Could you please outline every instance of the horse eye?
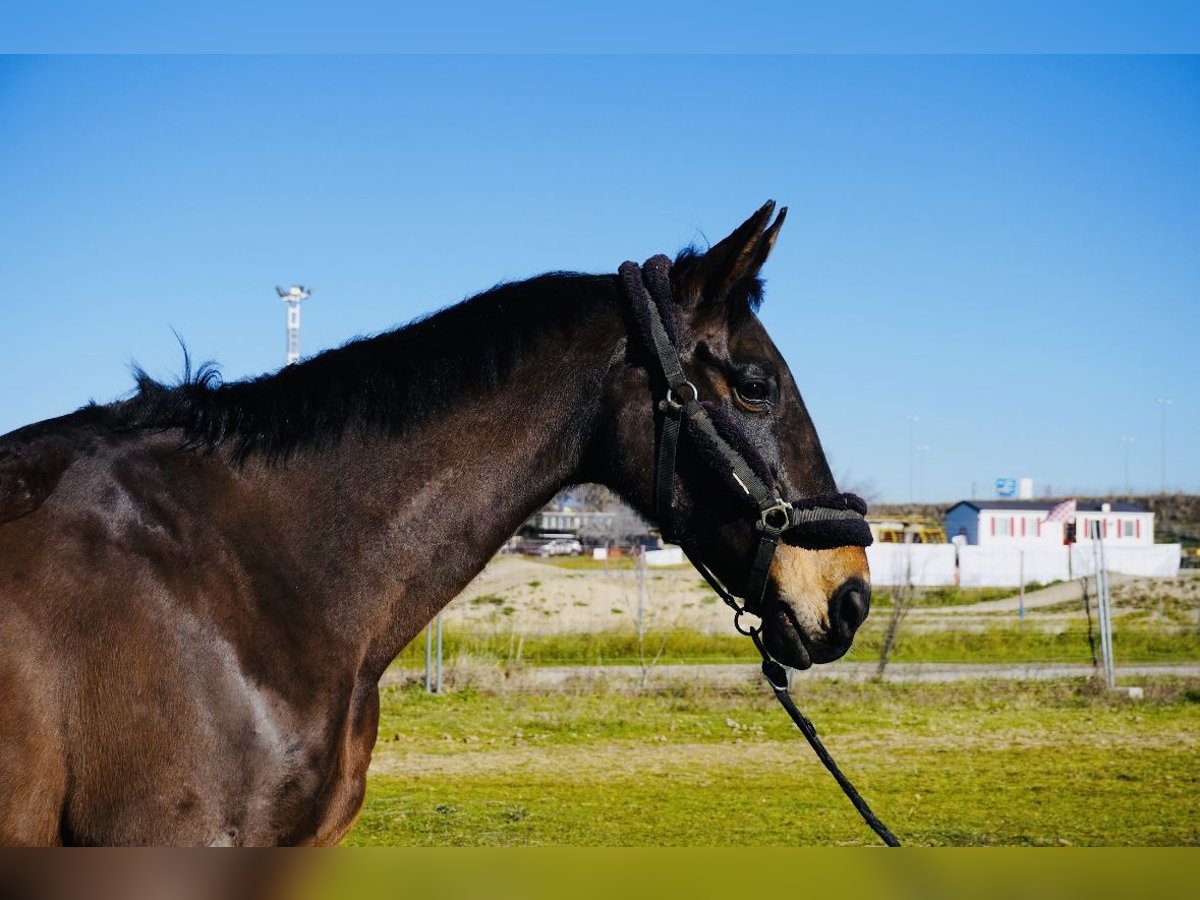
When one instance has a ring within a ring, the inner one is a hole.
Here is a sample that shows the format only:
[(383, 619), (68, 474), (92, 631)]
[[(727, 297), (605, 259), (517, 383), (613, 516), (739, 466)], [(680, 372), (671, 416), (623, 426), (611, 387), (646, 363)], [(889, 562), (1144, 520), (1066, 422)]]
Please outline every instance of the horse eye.
[(751, 405), (762, 405), (768, 403), (770, 398), (770, 388), (766, 381), (752, 380), (737, 386), (736, 391), (740, 399)]

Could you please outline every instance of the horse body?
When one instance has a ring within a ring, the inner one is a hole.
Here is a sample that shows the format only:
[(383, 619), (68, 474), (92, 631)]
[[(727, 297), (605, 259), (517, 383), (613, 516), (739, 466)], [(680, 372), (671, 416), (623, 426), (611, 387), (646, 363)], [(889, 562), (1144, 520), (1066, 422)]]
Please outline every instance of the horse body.
[[(22, 753), (0, 756), (0, 834), (6, 843), (269, 843), (316, 839), (362, 760), (361, 744), (372, 735), (373, 700), (356, 691), (360, 649), (348, 641), (289, 568), (286, 548), (262, 566), (280, 536), (269, 516), (250, 528), (246, 508), (270, 509), (271, 497), (215, 460), (179, 464), (168, 435), (107, 445), (68, 466), (52, 496), (17, 529), (0, 526), (0, 559), (21, 561), (1, 576), (3, 633), (17, 636), (0, 655), (0, 734), (26, 736)], [(218, 501), (199, 517), (189, 498), (201, 495)]]
[(613, 355), (618, 316), (610, 307), (607, 328), (593, 315), (579, 318), (591, 337), (576, 341), (568, 362), (555, 342), (518, 365), (502, 387), (413, 428), (402, 445), (383, 436), (346, 440), (315, 453), (298, 452), (283, 465), (255, 457), (234, 465), (228, 452), (180, 452), (180, 431), (124, 430), (120, 410), (88, 409), (5, 439), (9, 458), (38, 459), (38, 445), (56, 447), (57, 484), (36, 510), (0, 527), (0, 631), (14, 637), (0, 654), (0, 735), (24, 735), (24, 744), (0, 756), (0, 839), (5, 843), (334, 843), (347, 831), (361, 803), (378, 714), (377, 683), (388, 663), (479, 570), (510, 534), (578, 469), (583, 433), (598, 410), (598, 385)]
[[(131, 401), (81, 411), (0, 437), (0, 762), (0, 844), (334, 844), (348, 831), (361, 805), (377, 727), (379, 679), (392, 659), (476, 573), (526, 518), (565, 485), (594, 480), (611, 485), (645, 513), (652, 508), (647, 466), (654, 442), (648, 375), (630, 341), (614, 278), (549, 276), (491, 292), (396, 333), (349, 345), (255, 382), (215, 386), (201, 378), (173, 390), (146, 383)], [(789, 550), (774, 569), (775, 647), (831, 644), (837, 617), (830, 600), (847, 578), (866, 580), (862, 552)], [(753, 316), (736, 325), (691, 322), (706, 356), (691, 375), (700, 387), (733, 403), (730, 358), (778, 356)], [(789, 396), (791, 432), (780, 442), (778, 479), (816, 489), (833, 484), (814, 433), (780, 357), (776, 392)], [(680, 487), (681, 515), (716, 568), (731, 578), (744, 563), (747, 539), (733, 514)]]

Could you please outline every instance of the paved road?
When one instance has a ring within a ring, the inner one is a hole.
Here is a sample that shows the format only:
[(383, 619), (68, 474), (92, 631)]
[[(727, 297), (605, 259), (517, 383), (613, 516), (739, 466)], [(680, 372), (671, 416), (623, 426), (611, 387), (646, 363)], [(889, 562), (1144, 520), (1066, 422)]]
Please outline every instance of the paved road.
[[(969, 604), (936, 607), (914, 608), (909, 611), (909, 615), (917, 616), (928, 615), (951, 615), (1008, 612), (1016, 612), (1021, 604), (1019, 592), (1009, 597)], [(1079, 602), (1082, 610), (1082, 589), (1080, 579), (1062, 582), (1039, 590), (1026, 592), (1024, 605), (1027, 610), (1050, 606), (1069, 601)], [(1113, 586), (1134, 580), (1135, 577), (1111, 573), (1109, 583)], [(1088, 578), (1089, 595), (1094, 605), (1096, 593), (1094, 578)]]
[[(1095, 670), (1088, 664), (1054, 663), (975, 664), (890, 663), (886, 669), (885, 680), (891, 682), (946, 682), (976, 679), (1040, 680), (1088, 677)], [(574, 683), (584, 686), (590, 681), (603, 680), (611, 684), (624, 682), (637, 685), (643, 671), (636, 665), (607, 666), (566, 666), (522, 667), (507, 679), (515, 686), (535, 688), (561, 687)], [(660, 665), (650, 667), (646, 683), (652, 687), (675, 683), (701, 682), (707, 685), (738, 685), (761, 678), (758, 664), (694, 664)], [(804, 680), (815, 678), (863, 682), (875, 678), (876, 662), (840, 662), (817, 667), (795, 674), (793, 687), (802, 691)], [(1200, 662), (1177, 664), (1149, 664), (1118, 666), (1117, 677), (1150, 676), (1173, 676), (1200, 677)], [(391, 670), (385, 675), (384, 684), (401, 682), (423, 675), (420, 670)]]
[[(1059, 663), (972, 664), (891, 663), (886, 667), (885, 680), (899, 682), (943, 682), (976, 679), (1045, 680), (1068, 678), (1086, 678), (1096, 671), (1088, 664)], [(807, 677), (838, 678), (849, 681), (865, 681), (874, 677), (878, 664), (873, 663), (846, 663), (814, 668), (798, 676), (801, 680)], [(1149, 664), (1118, 666), (1116, 676), (1177, 676), (1200, 677), (1200, 662), (1179, 664)]]
[[(914, 608), (909, 611), (909, 615), (951, 615), (1008, 612), (1016, 612), (1020, 604), (1019, 592), (1008, 597), (976, 603), (952, 606)], [(1082, 610), (1082, 592), (1081, 579), (1075, 579), (1025, 593), (1025, 609), (1030, 610), (1070, 601), (1079, 603)], [(1109, 573), (1109, 586), (1128, 585), (1135, 589), (1142, 587), (1156, 592), (1164, 582), (1164, 578), (1135, 576), (1118, 573)], [(1096, 599), (1095, 577), (1087, 577), (1089, 595), (1094, 606)], [(1200, 575), (1192, 574), (1191, 570), (1181, 570), (1180, 578), (1200, 579)]]

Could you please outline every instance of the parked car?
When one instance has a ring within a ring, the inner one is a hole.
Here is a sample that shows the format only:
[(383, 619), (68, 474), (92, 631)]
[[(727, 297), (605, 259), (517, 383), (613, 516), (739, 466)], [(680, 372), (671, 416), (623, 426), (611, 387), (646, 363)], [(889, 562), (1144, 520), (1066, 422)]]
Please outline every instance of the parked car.
[(543, 544), (539, 550), (539, 555), (545, 557), (549, 556), (568, 555), (577, 555), (582, 554), (583, 550), (581, 542), (575, 539), (554, 539)]

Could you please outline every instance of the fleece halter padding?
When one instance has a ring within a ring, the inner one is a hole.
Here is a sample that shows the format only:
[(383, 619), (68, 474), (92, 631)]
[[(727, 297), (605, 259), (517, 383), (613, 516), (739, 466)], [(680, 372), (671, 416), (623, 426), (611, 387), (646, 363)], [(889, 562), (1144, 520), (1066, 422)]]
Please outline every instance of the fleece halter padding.
[[(796, 511), (791, 517), (793, 524), (782, 535), (782, 542), (811, 549), (830, 549), (842, 546), (861, 546), (864, 539), (870, 544), (869, 526), (863, 530), (867, 504), (857, 495), (846, 493), (828, 493), (790, 501)], [(775, 479), (764, 459), (741, 424), (725, 408), (704, 400), (701, 404), (712, 420), (714, 427), (725, 442), (740, 454), (754, 473), (765, 484), (772, 484)], [(725, 465), (720, 446), (708, 439), (706, 431), (689, 422), (688, 435), (700, 456), (718, 473), (731, 473)], [(736, 480), (729, 476), (726, 481), (747, 504), (757, 509), (752, 497), (744, 492)]]

